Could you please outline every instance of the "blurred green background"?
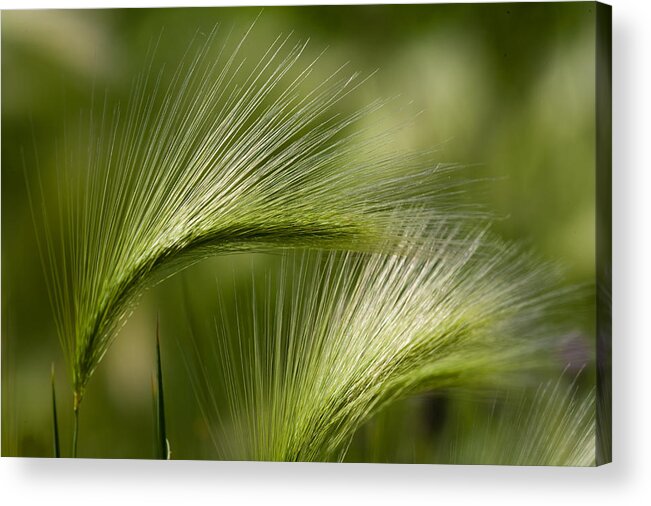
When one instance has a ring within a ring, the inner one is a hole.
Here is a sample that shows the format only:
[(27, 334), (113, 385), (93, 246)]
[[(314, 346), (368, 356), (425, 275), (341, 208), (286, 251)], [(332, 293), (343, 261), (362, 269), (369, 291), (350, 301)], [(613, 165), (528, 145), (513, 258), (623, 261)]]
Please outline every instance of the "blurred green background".
[[(359, 107), (379, 97), (397, 97), (390, 106), (394, 121), (411, 120), (397, 135), (400, 146), (416, 149), (437, 149), (436, 160), (467, 166), (463, 176), (485, 180), (468, 187), (465, 198), (484, 204), (496, 217), (494, 228), (503, 238), (518, 241), (565, 268), (567, 283), (584, 286), (583, 295), (564, 317), (572, 331), (560, 340), (568, 346), (558, 350), (558, 369), (577, 370), (592, 357), (594, 344), (595, 200), (595, 15), (593, 3), (527, 4), (237, 8), (130, 9), (80, 11), (6, 11), (2, 13), (2, 455), (51, 456), (50, 363), (56, 364), (63, 446), (69, 448), (70, 390), (52, 320), (26, 197), (21, 150), (34, 154), (35, 144), (43, 171), (53, 164), (55, 142), (62, 137), (61, 118), (73, 118), (89, 106), (92, 89), (125, 100), (149, 44), (162, 33), (158, 53), (171, 61), (180, 58), (194, 32), (207, 33), (217, 24), (240, 34), (260, 15), (247, 50), (249, 58), (259, 57), (276, 34), (293, 32), (295, 40), (310, 40), (307, 52), (314, 57), (327, 47), (314, 79), (319, 80), (348, 60), (350, 69), (374, 75), (346, 107)], [(194, 396), (179, 345), (193, 327), (197, 336), (209, 335), (217, 290), (226, 285), (245, 290), (251, 280), (280, 265), (277, 255), (238, 255), (208, 260), (172, 278), (148, 293), (104, 360), (90, 384), (81, 415), (80, 457), (151, 458), (154, 445), (151, 388), (156, 317), (160, 313), (169, 433), (175, 458), (214, 458), (214, 451)], [(474, 415), (486, 402), (469, 394), (460, 400), (439, 392), (400, 403), (374, 420), (357, 437), (349, 455), (350, 460), (443, 462), (440, 436), (452, 427), (461, 440), (472, 436)], [(585, 383), (588, 389), (592, 380), (590, 365)], [(223, 288), (226, 300), (234, 289)]]

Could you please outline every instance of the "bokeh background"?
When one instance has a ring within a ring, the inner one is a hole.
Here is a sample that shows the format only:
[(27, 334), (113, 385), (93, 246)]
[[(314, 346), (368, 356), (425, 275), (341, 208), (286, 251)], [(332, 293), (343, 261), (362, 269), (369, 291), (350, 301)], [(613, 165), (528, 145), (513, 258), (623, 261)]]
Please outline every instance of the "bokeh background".
[[(55, 363), (64, 449), (69, 446), (70, 389), (49, 308), (25, 190), (22, 153), (37, 151), (43, 171), (53, 166), (54, 142), (62, 136), (62, 118), (70, 119), (89, 107), (93, 88), (119, 99), (127, 98), (134, 73), (140, 70), (149, 44), (160, 37), (158, 53), (171, 61), (179, 59), (193, 35), (208, 32), (218, 23), (236, 36), (258, 19), (246, 55), (255, 60), (277, 34), (293, 32), (296, 41), (309, 39), (308, 54), (315, 56), (327, 47), (313, 79), (324, 78), (343, 63), (372, 77), (345, 107), (359, 107), (379, 97), (396, 97), (391, 104), (392, 120), (409, 122), (397, 135), (396, 143), (415, 149), (436, 149), (437, 161), (464, 165), (464, 176), (483, 180), (468, 187), (464, 198), (480, 203), (495, 216), (494, 231), (506, 239), (516, 241), (565, 268), (565, 283), (582, 287), (577, 302), (559, 317), (568, 322), (568, 335), (561, 336), (555, 369), (529, 380), (532, 386), (555, 378), (566, 368), (571, 376), (583, 368), (579, 384), (588, 391), (594, 383), (595, 161), (595, 15), (592, 3), (527, 4), (237, 8), (136, 9), (2, 12), (2, 456), (51, 456), (50, 365)], [(80, 457), (150, 458), (154, 453), (151, 377), (153, 371), (156, 318), (160, 315), (169, 434), (175, 458), (215, 458), (215, 454), (194, 396), (182, 349), (188, 333), (209, 339), (218, 289), (227, 300), (279, 265), (278, 256), (245, 254), (212, 259), (186, 270), (148, 293), (91, 380), (81, 414)], [(348, 459), (360, 461), (444, 462), (452, 432), (458, 445), (477, 437), (482, 413), (494, 408), (494, 399), (434, 392), (400, 403), (370, 422), (354, 440)]]

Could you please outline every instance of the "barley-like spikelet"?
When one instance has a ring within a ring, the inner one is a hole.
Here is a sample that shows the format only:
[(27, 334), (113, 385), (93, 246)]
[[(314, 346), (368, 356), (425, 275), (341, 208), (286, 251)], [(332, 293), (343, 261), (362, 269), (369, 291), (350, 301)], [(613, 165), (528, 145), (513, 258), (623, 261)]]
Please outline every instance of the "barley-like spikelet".
[(268, 48), (254, 66), (242, 66), (242, 47), (250, 33), (234, 47), (220, 43), (217, 30), (201, 42), (199, 34), (174, 72), (157, 71), (154, 56), (136, 80), (128, 104), (113, 104), (107, 96), (94, 102), (78, 133), (67, 131), (57, 163), (58, 192), (45, 196), (37, 162), (26, 162), (27, 184), (58, 334), (71, 370), (76, 405), (80, 402), (88, 381), (145, 288), (207, 256), (228, 251), (302, 246), (373, 251), (399, 241), (399, 231), (420, 221), (455, 214), (448, 198), (458, 190), (445, 168), (424, 164), (420, 156), (387, 149), (390, 133), (369, 137), (359, 122), (382, 107), (381, 101), (348, 115), (340, 113), (340, 103), (365, 80), (341, 68), (306, 93), (307, 78), (319, 62), (304, 55), (306, 44), (293, 45), (287, 36), (262, 45)]
[(441, 462), (455, 464), (574, 466), (595, 466), (596, 441), (595, 390), (582, 394), (574, 384), (568, 385), (562, 379), (542, 385), (533, 393), (525, 391), (518, 394), (509, 393), (500, 403), (500, 409), (489, 416), (477, 415), (469, 442), (453, 438), (444, 445), (450, 451), (439, 456)]
[[(223, 314), (217, 318), (217, 337), (195, 341), (196, 353), (189, 367), (201, 406), (220, 456), (227, 459), (308, 461), (341, 459), (353, 434), (366, 421), (390, 402), (422, 391), (475, 384), (479, 378), (505, 381), (517, 370), (531, 371), (557, 331), (547, 323), (548, 312), (563, 299), (563, 290), (556, 289), (554, 269), (541, 265), (512, 247), (486, 239), (485, 234), (441, 225), (428, 232), (448, 240), (433, 247), (409, 245), (394, 254), (310, 253), (288, 261), (280, 277), (270, 281), (261, 306), (249, 293), (238, 299), (235, 321)], [(212, 350), (200, 348), (207, 342), (212, 343)], [(416, 230), (408, 234), (417, 237), (424, 232)]]

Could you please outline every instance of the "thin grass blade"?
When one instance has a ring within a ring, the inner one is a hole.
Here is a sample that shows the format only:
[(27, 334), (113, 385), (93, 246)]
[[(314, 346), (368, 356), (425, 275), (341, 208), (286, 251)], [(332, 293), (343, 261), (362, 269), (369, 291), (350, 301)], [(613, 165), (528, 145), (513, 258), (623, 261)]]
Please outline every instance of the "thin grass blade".
[(155, 395), (157, 438), (157, 453), (158, 459), (166, 460), (170, 460), (171, 456), (171, 452), (169, 442), (167, 436), (165, 411), (162, 365), (160, 349), (160, 325), (158, 319), (156, 331), (156, 382)]
[(56, 401), (55, 382), (55, 372), (54, 365), (52, 362), (51, 371), (51, 387), (52, 409), (53, 416), (52, 420), (53, 434), (53, 450), (55, 458), (60, 458), (60, 445), (58, 424), (57, 411)]

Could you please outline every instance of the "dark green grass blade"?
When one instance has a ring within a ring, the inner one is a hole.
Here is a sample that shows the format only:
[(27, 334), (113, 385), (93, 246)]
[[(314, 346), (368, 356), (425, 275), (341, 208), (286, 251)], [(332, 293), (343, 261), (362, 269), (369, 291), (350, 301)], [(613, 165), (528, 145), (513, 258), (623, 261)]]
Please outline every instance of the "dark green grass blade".
[(157, 460), (159, 457), (158, 452), (159, 444), (157, 410), (157, 395), (156, 374), (152, 372), (151, 377), (152, 410), (152, 417), (154, 432), (154, 437), (152, 441), (152, 453)]
[(163, 381), (160, 347), (159, 320), (157, 320), (156, 339), (156, 349), (157, 371), (155, 395), (157, 436), (157, 458), (165, 460), (170, 458), (170, 451), (167, 437), (165, 415)]
[(55, 383), (55, 379), (54, 364), (52, 364), (51, 371), (51, 392), (52, 396), (53, 424), (53, 449), (55, 458), (60, 458), (60, 443), (59, 438), (58, 423), (56, 403)]

